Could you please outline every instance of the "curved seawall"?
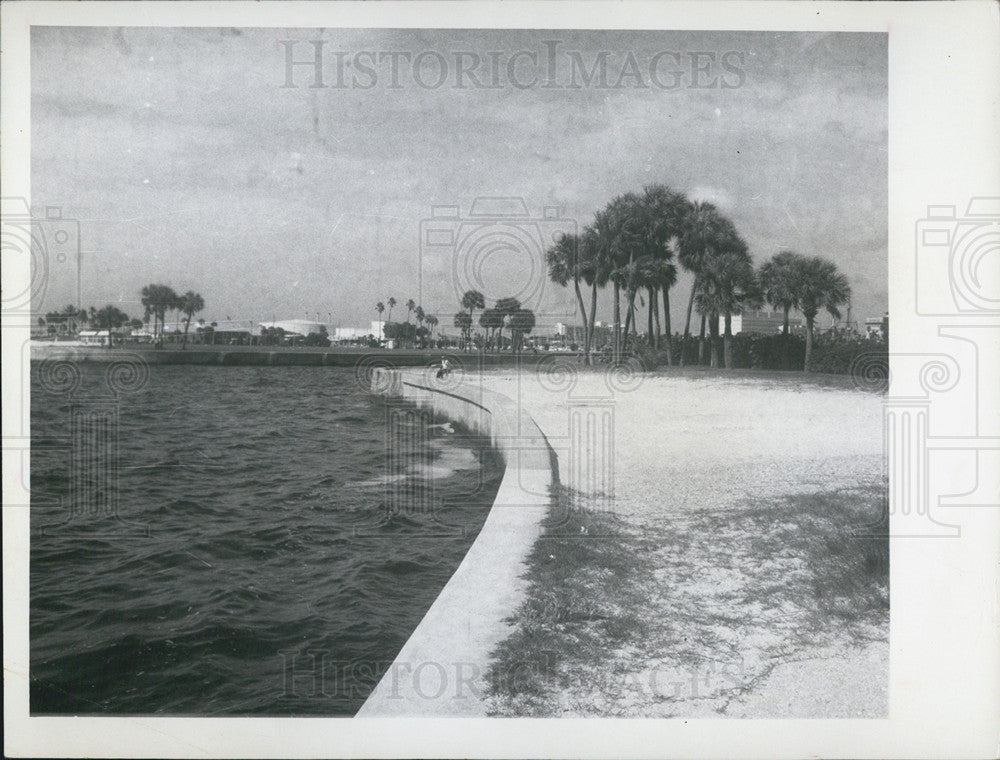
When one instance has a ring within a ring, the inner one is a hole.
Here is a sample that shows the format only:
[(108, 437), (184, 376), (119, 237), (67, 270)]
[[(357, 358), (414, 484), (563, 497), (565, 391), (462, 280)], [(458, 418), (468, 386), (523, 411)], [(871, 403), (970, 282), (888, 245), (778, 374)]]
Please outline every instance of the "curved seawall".
[(558, 479), (553, 452), (537, 424), (511, 398), (479, 387), (475, 374), (461, 380), (457, 374), (438, 380), (432, 371), (373, 368), (372, 392), (409, 402), (449, 418), (490, 439), (505, 463), (505, 472), (488, 518), (461, 563), (358, 713), (358, 717), (425, 715), (452, 716), (484, 716), (485, 674), (491, 652), (509, 633), (508, 619), (522, 599), (528, 583), (522, 579), (526, 559), (538, 535), (551, 498), (551, 487)]

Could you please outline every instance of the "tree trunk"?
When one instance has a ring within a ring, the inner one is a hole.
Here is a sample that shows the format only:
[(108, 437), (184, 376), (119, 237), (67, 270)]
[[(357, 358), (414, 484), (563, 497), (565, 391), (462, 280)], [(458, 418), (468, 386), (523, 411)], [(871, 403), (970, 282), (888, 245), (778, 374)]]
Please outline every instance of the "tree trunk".
[(687, 344), (690, 337), (690, 324), (695, 296), (697, 291), (698, 283), (698, 279), (696, 275), (692, 288), (686, 313), (685, 329), (683, 334), (684, 340), (681, 349), (680, 364), (681, 368), (685, 365)]
[(651, 326), (652, 336), (653, 348), (658, 350), (660, 343), (659, 341), (661, 329), (657, 293), (651, 286), (648, 290), (650, 306), (651, 311), (655, 320), (655, 332)]
[(624, 333), (623, 351), (627, 351), (629, 342), (629, 333), (632, 328), (633, 318), (633, 310), (630, 304), (626, 311), (626, 315), (623, 333)]
[(807, 373), (811, 372), (811, 358), (813, 343), (813, 331), (814, 319), (807, 316), (806, 319), (806, 343), (804, 364), (803, 371)]
[(185, 323), (185, 328), (182, 345), (182, 350), (186, 349), (187, 340), (188, 338), (188, 334), (191, 317), (189, 316)]
[(672, 335), (671, 320), (669, 298), (669, 288), (664, 287), (662, 298), (663, 302), (664, 324), (664, 329), (666, 337), (667, 361), (667, 366), (672, 366)]
[(705, 344), (706, 322), (706, 314), (702, 313), (701, 318), (698, 346), (698, 364), (700, 365), (704, 363)]
[(708, 317), (709, 323), (710, 359), (710, 367), (716, 370), (719, 366), (718, 337), (718, 326), (719, 316), (717, 312), (713, 311)]
[(655, 348), (655, 336), (653, 330), (653, 313), (655, 302), (651, 287), (647, 287), (648, 302), (647, 317), (647, 341), (649, 346)]
[(724, 337), (724, 364), (726, 369), (733, 369), (732, 342), (732, 313), (728, 310), (725, 314)]
[(790, 370), (789, 343), (789, 317), (790, 307), (784, 306), (784, 313), (782, 339), (782, 356), (781, 365), (783, 370)]
[(620, 364), (621, 350), (621, 333), (620, 302), (620, 283), (614, 282), (614, 330), (613, 353), (613, 360), (615, 365)]
[(581, 312), (582, 322), (584, 333), (584, 354), (586, 358), (588, 352), (587, 331), (588, 319), (586, 310), (584, 304), (578, 278), (574, 279), (574, 287), (578, 302)]
[(586, 330), (585, 337), (586, 354), (585, 361), (588, 365), (592, 363), (593, 340), (596, 314), (597, 288), (596, 278), (592, 285), (591, 300), (591, 307), (588, 326)]
[(629, 307), (630, 312), (633, 337), (632, 345), (633, 351), (638, 341), (638, 328), (637, 324), (638, 316), (638, 312), (635, 303), (637, 291), (634, 287), (631, 292)]

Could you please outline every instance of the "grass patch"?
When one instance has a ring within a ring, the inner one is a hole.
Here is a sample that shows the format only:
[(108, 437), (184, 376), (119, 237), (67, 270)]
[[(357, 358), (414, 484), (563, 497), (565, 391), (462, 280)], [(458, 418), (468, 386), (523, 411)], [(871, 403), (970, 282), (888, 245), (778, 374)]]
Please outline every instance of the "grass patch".
[(491, 714), (543, 716), (552, 714), (551, 697), (575, 678), (574, 671), (599, 667), (608, 661), (609, 652), (647, 634), (646, 622), (635, 610), (642, 604), (642, 585), (650, 580), (649, 566), (635, 550), (645, 542), (629, 532), (624, 522), (611, 513), (587, 508), (565, 488), (556, 488), (554, 503), (543, 525), (543, 532), (529, 557), (526, 577), (530, 583), (527, 598), (509, 621), (515, 630), (493, 653), (493, 661), (487, 673), (488, 693), (493, 707)]
[(771, 589), (771, 593), (787, 597), (800, 597), (809, 611), (811, 626), (817, 630), (831, 626), (845, 627), (858, 635), (860, 626), (878, 623), (889, 610), (889, 545), (887, 515), (885, 508), (886, 489), (884, 485), (869, 484), (858, 488), (793, 496), (765, 511), (751, 513), (751, 521), (759, 533), (752, 545), (755, 551), (768, 556), (780, 551), (783, 556), (798, 558), (808, 569), (808, 573), (783, 580)]
[(884, 516), (886, 484), (876, 483), (849, 489), (792, 496), (776, 502), (747, 503), (736, 509), (711, 509), (675, 514), (665, 504), (663, 519), (641, 525), (627, 522), (609, 513), (580, 507), (579, 497), (558, 489), (541, 537), (529, 557), (527, 598), (509, 621), (514, 631), (496, 648), (487, 674), (489, 714), (541, 717), (567, 713), (581, 715), (665, 716), (710, 712), (723, 712), (733, 698), (750, 690), (778, 664), (814, 656), (823, 647), (845, 650), (888, 639), (889, 545)]

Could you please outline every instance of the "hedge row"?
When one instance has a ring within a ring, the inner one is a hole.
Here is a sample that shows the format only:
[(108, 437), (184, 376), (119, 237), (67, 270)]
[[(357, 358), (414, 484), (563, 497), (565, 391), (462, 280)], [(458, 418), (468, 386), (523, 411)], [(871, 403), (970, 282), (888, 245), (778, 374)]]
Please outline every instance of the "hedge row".
[[(812, 363), (812, 372), (847, 375), (863, 366), (865, 372), (880, 371), (888, 372), (888, 344), (883, 340), (842, 333), (831, 332), (814, 335)], [(793, 334), (788, 335), (752, 333), (739, 333), (732, 337), (733, 368), (775, 370), (803, 370), (805, 356), (805, 336)], [(666, 350), (654, 351), (640, 344), (638, 351), (644, 365), (651, 368), (667, 364)], [(692, 337), (687, 340), (686, 362), (687, 366), (698, 365), (698, 337)], [(673, 342), (673, 365), (679, 364), (683, 339), (677, 336)], [(708, 365), (710, 360), (710, 345), (706, 338), (701, 364)], [(723, 344), (720, 336), (718, 346), (720, 365), (723, 360)]]

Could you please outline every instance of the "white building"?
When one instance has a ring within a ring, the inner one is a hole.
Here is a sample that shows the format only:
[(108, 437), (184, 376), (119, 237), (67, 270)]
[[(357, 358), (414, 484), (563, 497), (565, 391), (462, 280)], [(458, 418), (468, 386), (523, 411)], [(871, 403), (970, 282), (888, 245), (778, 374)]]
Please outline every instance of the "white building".
[(321, 322), (302, 319), (292, 319), (288, 320), (282, 320), (265, 322), (261, 322), (259, 326), (261, 330), (268, 328), (280, 328), (288, 335), (299, 335), (304, 337), (308, 335), (321, 333), (327, 326)]
[(109, 330), (83, 330), (78, 333), (78, 340), (81, 345), (96, 345), (103, 346), (107, 345), (109, 337)]
[(342, 341), (363, 339), (370, 335), (378, 336), (377, 332), (371, 332), (368, 328), (358, 327), (338, 327), (333, 330), (331, 337), (335, 340)]
[(884, 317), (873, 317), (864, 319), (865, 334), (869, 337), (884, 337), (883, 332), (883, 323)]

